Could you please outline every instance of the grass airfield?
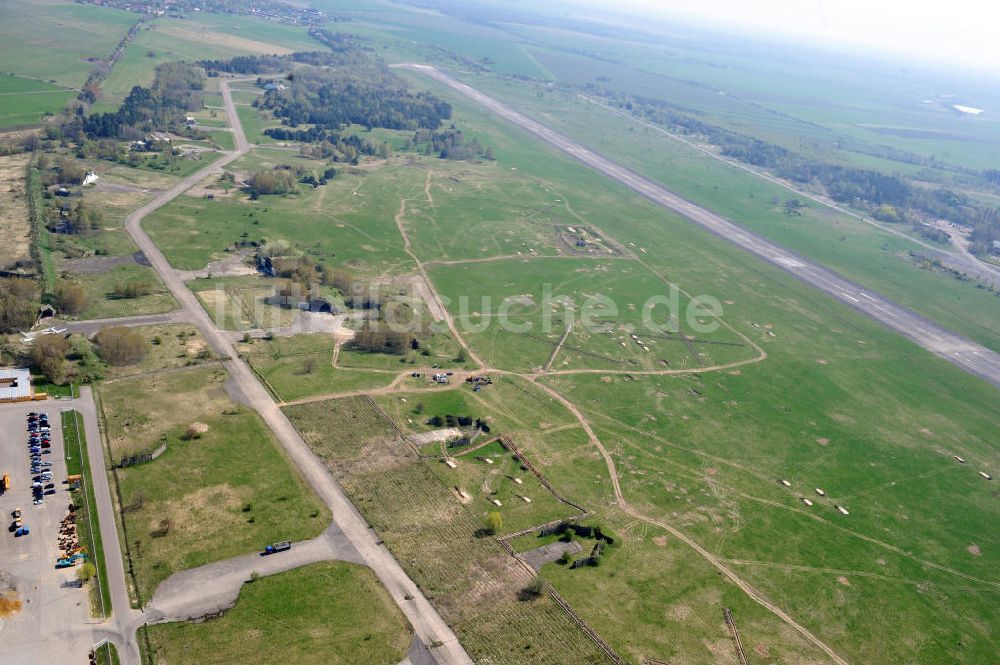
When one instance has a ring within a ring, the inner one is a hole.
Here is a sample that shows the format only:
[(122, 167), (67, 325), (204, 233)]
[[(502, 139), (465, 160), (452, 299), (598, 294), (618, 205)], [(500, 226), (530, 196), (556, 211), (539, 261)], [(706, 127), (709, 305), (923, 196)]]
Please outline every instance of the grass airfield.
[[(497, 381), (479, 392), (459, 382), (445, 389), (400, 377), (431, 362), (466, 372), (473, 360), (454, 361), (460, 342), (439, 326), (433, 359), (354, 354), (319, 336), (250, 345), (242, 350), (283, 402), (290, 417), (476, 658), (493, 662), (594, 663), (606, 660), (549, 595), (527, 602), (518, 596), (531, 577), (496, 541), (477, 532), (492, 509), (505, 518), (500, 535), (519, 553), (545, 543), (529, 527), (577, 515), (558, 495), (586, 508), (586, 524), (600, 524), (616, 537), (599, 567), (544, 564), (540, 575), (627, 662), (736, 663), (721, 608), (731, 608), (754, 663), (832, 663), (815, 643), (745, 592), (750, 588), (852, 663), (989, 663), (996, 652), (999, 535), (996, 490), (978, 471), (999, 475), (997, 392), (857, 314), (614, 185), (454, 97), (458, 128), (496, 149), (497, 162), (455, 162), (405, 155), (344, 169), (326, 187), (250, 202), (244, 194), (181, 197), (145, 220), (146, 227), (176, 269), (202, 270), (242, 237), (284, 241), (316, 260), (348, 268), (363, 279), (393, 283), (424, 270), (457, 319), (463, 295), (472, 303), (470, 325), (458, 331)], [(255, 548), (267, 540), (314, 535), (327, 521), (255, 420), (227, 401), (218, 369), (196, 369), (111, 382), (101, 392), (116, 455), (137, 452), (166, 438), (172, 456), (121, 474), (128, 532), (144, 552), (137, 574), (145, 596), (170, 572)], [(922, 289), (933, 294), (927, 312), (987, 344), (994, 338), (992, 297), (932, 274), (887, 272), (910, 244), (886, 238), (810, 208), (804, 220), (785, 220), (765, 203), (773, 190), (706, 165), (677, 150), (666, 168), (684, 171), (683, 184), (724, 210), (755, 209), (758, 223), (783, 239), (820, 252), (904, 302)], [(535, 98), (532, 86), (478, 79), (572, 130), (588, 132), (635, 154), (638, 165), (668, 158), (664, 148), (582, 103)], [(722, 303), (721, 327), (696, 339), (631, 337), (643, 302), (675, 284), (683, 289), (682, 301), (708, 294)], [(439, 446), (407, 446), (405, 437), (429, 432), (429, 415), (478, 416), (515, 443), (553, 490), (526, 475), (522, 465), (494, 441), (445, 465)], [(111, 93), (205, 37), (229, 29), (220, 24), (185, 32), (159, 26), (131, 45)], [(217, 644), (253, 627), (239, 611), (277, 592), (261, 583), (219, 624), (162, 627), (156, 640), (167, 657), (178, 644)], [(561, 62), (528, 48), (509, 49), (497, 33), (475, 47), (505, 71), (550, 76)], [(240, 106), (260, 147), (229, 167), (239, 173), (283, 163), (318, 165), (265, 142), (259, 132), (274, 121)], [(219, 42), (219, 55), (304, 47), (302, 32), (254, 29)], [(595, 331), (565, 324), (583, 300), (605, 294), (620, 306), (617, 316), (600, 310)], [(512, 302), (520, 322), (556, 324), (533, 337), (505, 332), (495, 323), (496, 307)], [(391, 54), (409, 54), (396, 42), (412, 32), (364, 23), (358, 29), (379, 39), (392, 35)], [(59, 79), (40, 58), (34, 75), (77, 86), (89, 67), (73, 66)], [(204, 442), (180, 441), (190, 414), (210, 424)], [(126, 255), (132, 249), (110, 228), (92, 239)], [(582, 248), (565, 239), (578, 226), (604, 241)], [(180, 506), (193, 506), (209, 525), (202, 529), (176, 517)], [(543, 308), (545, 282), (575, 305)], [(301, 370), (304, 355), (318, 358), (315, 373)], [(274, 507), (294, 504), (292, 525)], [(140, 311), (161, 311), (171, 303), (145, 303)], [(297, 605), (295, 622), (314, 610)], [(162, 535), (162, 519), (178, 520)], [(92, 9), (72, 7), (82, 20)], [(345, 621), (370, 608), (348, 610)]]
[[(295, 399), (334, 399), (286, 407), (312, 445), (328, 446), (332, 424), (310, 431), (311, 413), (349, 414), (359, 407), (336, 397), (367, 390), (403, 433), (426, 431), (426, 415), (454, 410), (488, 418), (513, 439), (560, 493), (585, 507), (620, 539), (600, 567), (574, 570), (551, 562), (540, 573), (616, 651), (636, 663), (645, 658), (699, 663), (727, 662), (733, 658), (720, 608), (733, 608), (744, 641), (761, 659), (795, 663), (827, 662), (823, 652), (736, 586), (719, 578), (718, 564), (791, 615), (816, 637), (851, 662), (893, 663), (902, 650), (922, 663), (947, 656), (972, 664), (989, 657), (995, 593), (996, 510), (990, 484), (976, 473), (1000, 466), (992, 436), (995, 391), (837, 303), (832, 302), (493, 121), (455, 99), (459, 127), (497, 149), (497, 163), (467, 164), (420, 158), (342, 173), (327, 189), (286, 197), (175, 202), (148, 222), (172, 261), (183, 268), (201, 268), (243, 230), (272, 235), (380, 278), (402, 278), (422, 264), (457, 320), (461, 295), (473, 303), (519, 298), (519, 320), (541, 323), (542, 283), (579, 301), (600, 291), (622, 304), (616, 321), (635, 325), (634, 306), (677, 282), (686, 294), (710, 294), (723, 304), (722, 325), (690, 349), (677, 340), (648, 340), (645, 354), (621, 328), (599, 333), (573, 329), (553, 359), (569, 307), (551, 311), (554, 333), (535, 340), (499, 331), (483, 310), (470, 321), (487, 327), (471, 332), (459, 325), (464, 341), (497, 373), (497, 384), (475, 393), (465, 385), (442, 390), (409, 381), (391, 384), (393, 363), (372, 358), (358, 366), (326, 369), (307, 381), (293, 380), (298, 359), (274, 366), (291, 380)], [(430, 496), (422, 510), (466, 513), (443, 539), (466, 544), (491, 504), (476, 496), (465, 506), (450, 488), (478, 477), (469, 470), (452, 474), (431, 460), (399, 477), (376, 464), (348, 489), (418, 581), (424, 546), (410, 536), (393, 544), (396, 523), (385, 483), (419, 487)], [(580, 256), (561, 243), (557, 229), (572, 224), (598, 229), (618, 253)], [(477, 620), (459, 624), (470, 648), (501, 657), (495, 633), (521, 624)], [(516, 527), (544, 523), (553, 513), (499, 499)], [(616, 502), (607, 463), (585, 431), (584, 422), (609, 455), (628, 510)], [(697, 553), (670, 528), (699, 544), (712, 558)], [(490, 244), (491, 229), (513, 229)], [(518, 548), (532, 549), (531, 535), (519, 538)], [(353, 429), (381, 431), (374, 420)], [(916, 637), (909, 626), (929, 626)]]

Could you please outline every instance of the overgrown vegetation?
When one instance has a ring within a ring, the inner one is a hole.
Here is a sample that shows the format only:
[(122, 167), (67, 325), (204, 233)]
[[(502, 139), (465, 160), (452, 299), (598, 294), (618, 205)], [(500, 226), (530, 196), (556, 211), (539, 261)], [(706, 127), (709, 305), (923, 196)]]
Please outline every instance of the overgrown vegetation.
[(148, 343), (142, 334), (132, 329), (122, 326), (106, 326), (97, 333), (95, 340), (99, 348), (101, 357), (110, 365), (117, 366), (138, 364), (144, 359), (148, 350)]

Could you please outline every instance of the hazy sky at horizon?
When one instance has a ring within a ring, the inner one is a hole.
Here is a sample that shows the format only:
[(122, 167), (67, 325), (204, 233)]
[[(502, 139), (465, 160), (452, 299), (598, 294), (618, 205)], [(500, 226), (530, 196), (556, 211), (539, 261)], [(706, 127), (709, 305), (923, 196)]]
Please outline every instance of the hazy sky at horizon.
[[(916, 56), (923, 60), (956, 62), (981, 69), (1000, 66), (1000, 3), (983, 0), (951, 0), (947, 2), (923, 0), (617, 0), (612, 8), (630, 13), (688, 17), (723, 28), (735, 28), (746, 34), (774, 33), (816, 38), (818, 45), (849, 46), (857, 49)], [(579, 0), (582, 4), (611, 9), (605, 0)]]

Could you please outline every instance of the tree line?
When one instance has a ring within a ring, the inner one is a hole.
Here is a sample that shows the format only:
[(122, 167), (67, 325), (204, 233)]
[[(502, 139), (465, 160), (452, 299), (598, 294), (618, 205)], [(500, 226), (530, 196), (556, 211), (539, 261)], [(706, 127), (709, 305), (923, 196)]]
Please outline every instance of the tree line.
[(463, 132), (453, 127), (440, 131), (433, 131), (426, 129), (417, 130), (405, 145), (406, 149), (436, 155), (442, 159), (465, 160), (483, 158), (491, 161), (495, 159), (493, 147), (482, 145), (476, 137), (467, 141)]
[(92, 138), (107, 138), (138, 139), (154, 129), (167, 129), (180, 126), (186, 113), (201, 108), (205, 74), (201, 68), (187, 63), (163, 63), (157, 67), (154, 80), (150, 87), (134, 86), (118, 110), (88, 116), (78, 123), (84, 134)]
[[(924, 226), (919, 219), (911, 219), (906, 211), (912, 211), (919, 217), (946, 220), (974, 228), (973, 250), (982, 252), (996, 235), (997, 209), (983, 204), (962, 193), (945, 188), (916, 187), (900, 176), (862, 168), (832, 164), (807, 157), (771, 143), (707, 123), (664, 101), (642, 97), (617, 100), (619, 107), (654, 123), (672, 127), (684, 133), (699, 135), (718, 147), (722, 155), (747, 164), (764, 168), (784, 179), (801, 184), (817, 183), (837, 202), (869, 209), (880, 219), (891, 222), (910, 222), (924, 235), (939, 241), (948, 239), (942, 232)], [(1000, 183), (1000, 171), (993, 175), (988, 171), (982, 174), (985, 179)]]
[(285, 124), (294, 127), (304, 124), (315, 124), (322, 129), (339, 130), (350, 125), (359, 125), (369, 129), (376, 127), (401, 130), (414, 130), (420, 128), (437, 129), (445, 119), (451, 118), (451, 105), (426, 92), (412, 92), (405, 81), (382, 64), (373, 62), (334, 69), (299, 69), (291, 76), (285, 90), (271, 89), (253, 103), (261, 108), (269, 110)]

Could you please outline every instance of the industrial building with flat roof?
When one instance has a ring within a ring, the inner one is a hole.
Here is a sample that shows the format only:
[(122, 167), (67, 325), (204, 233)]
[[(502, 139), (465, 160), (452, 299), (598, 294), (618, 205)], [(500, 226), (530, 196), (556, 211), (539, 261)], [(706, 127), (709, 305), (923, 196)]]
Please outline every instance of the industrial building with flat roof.
[(0, 368), (0, 402), (22, 401), (31, 400), (33, 396), (31, 387), (30, 374), (29, 369), (5, 368)]

